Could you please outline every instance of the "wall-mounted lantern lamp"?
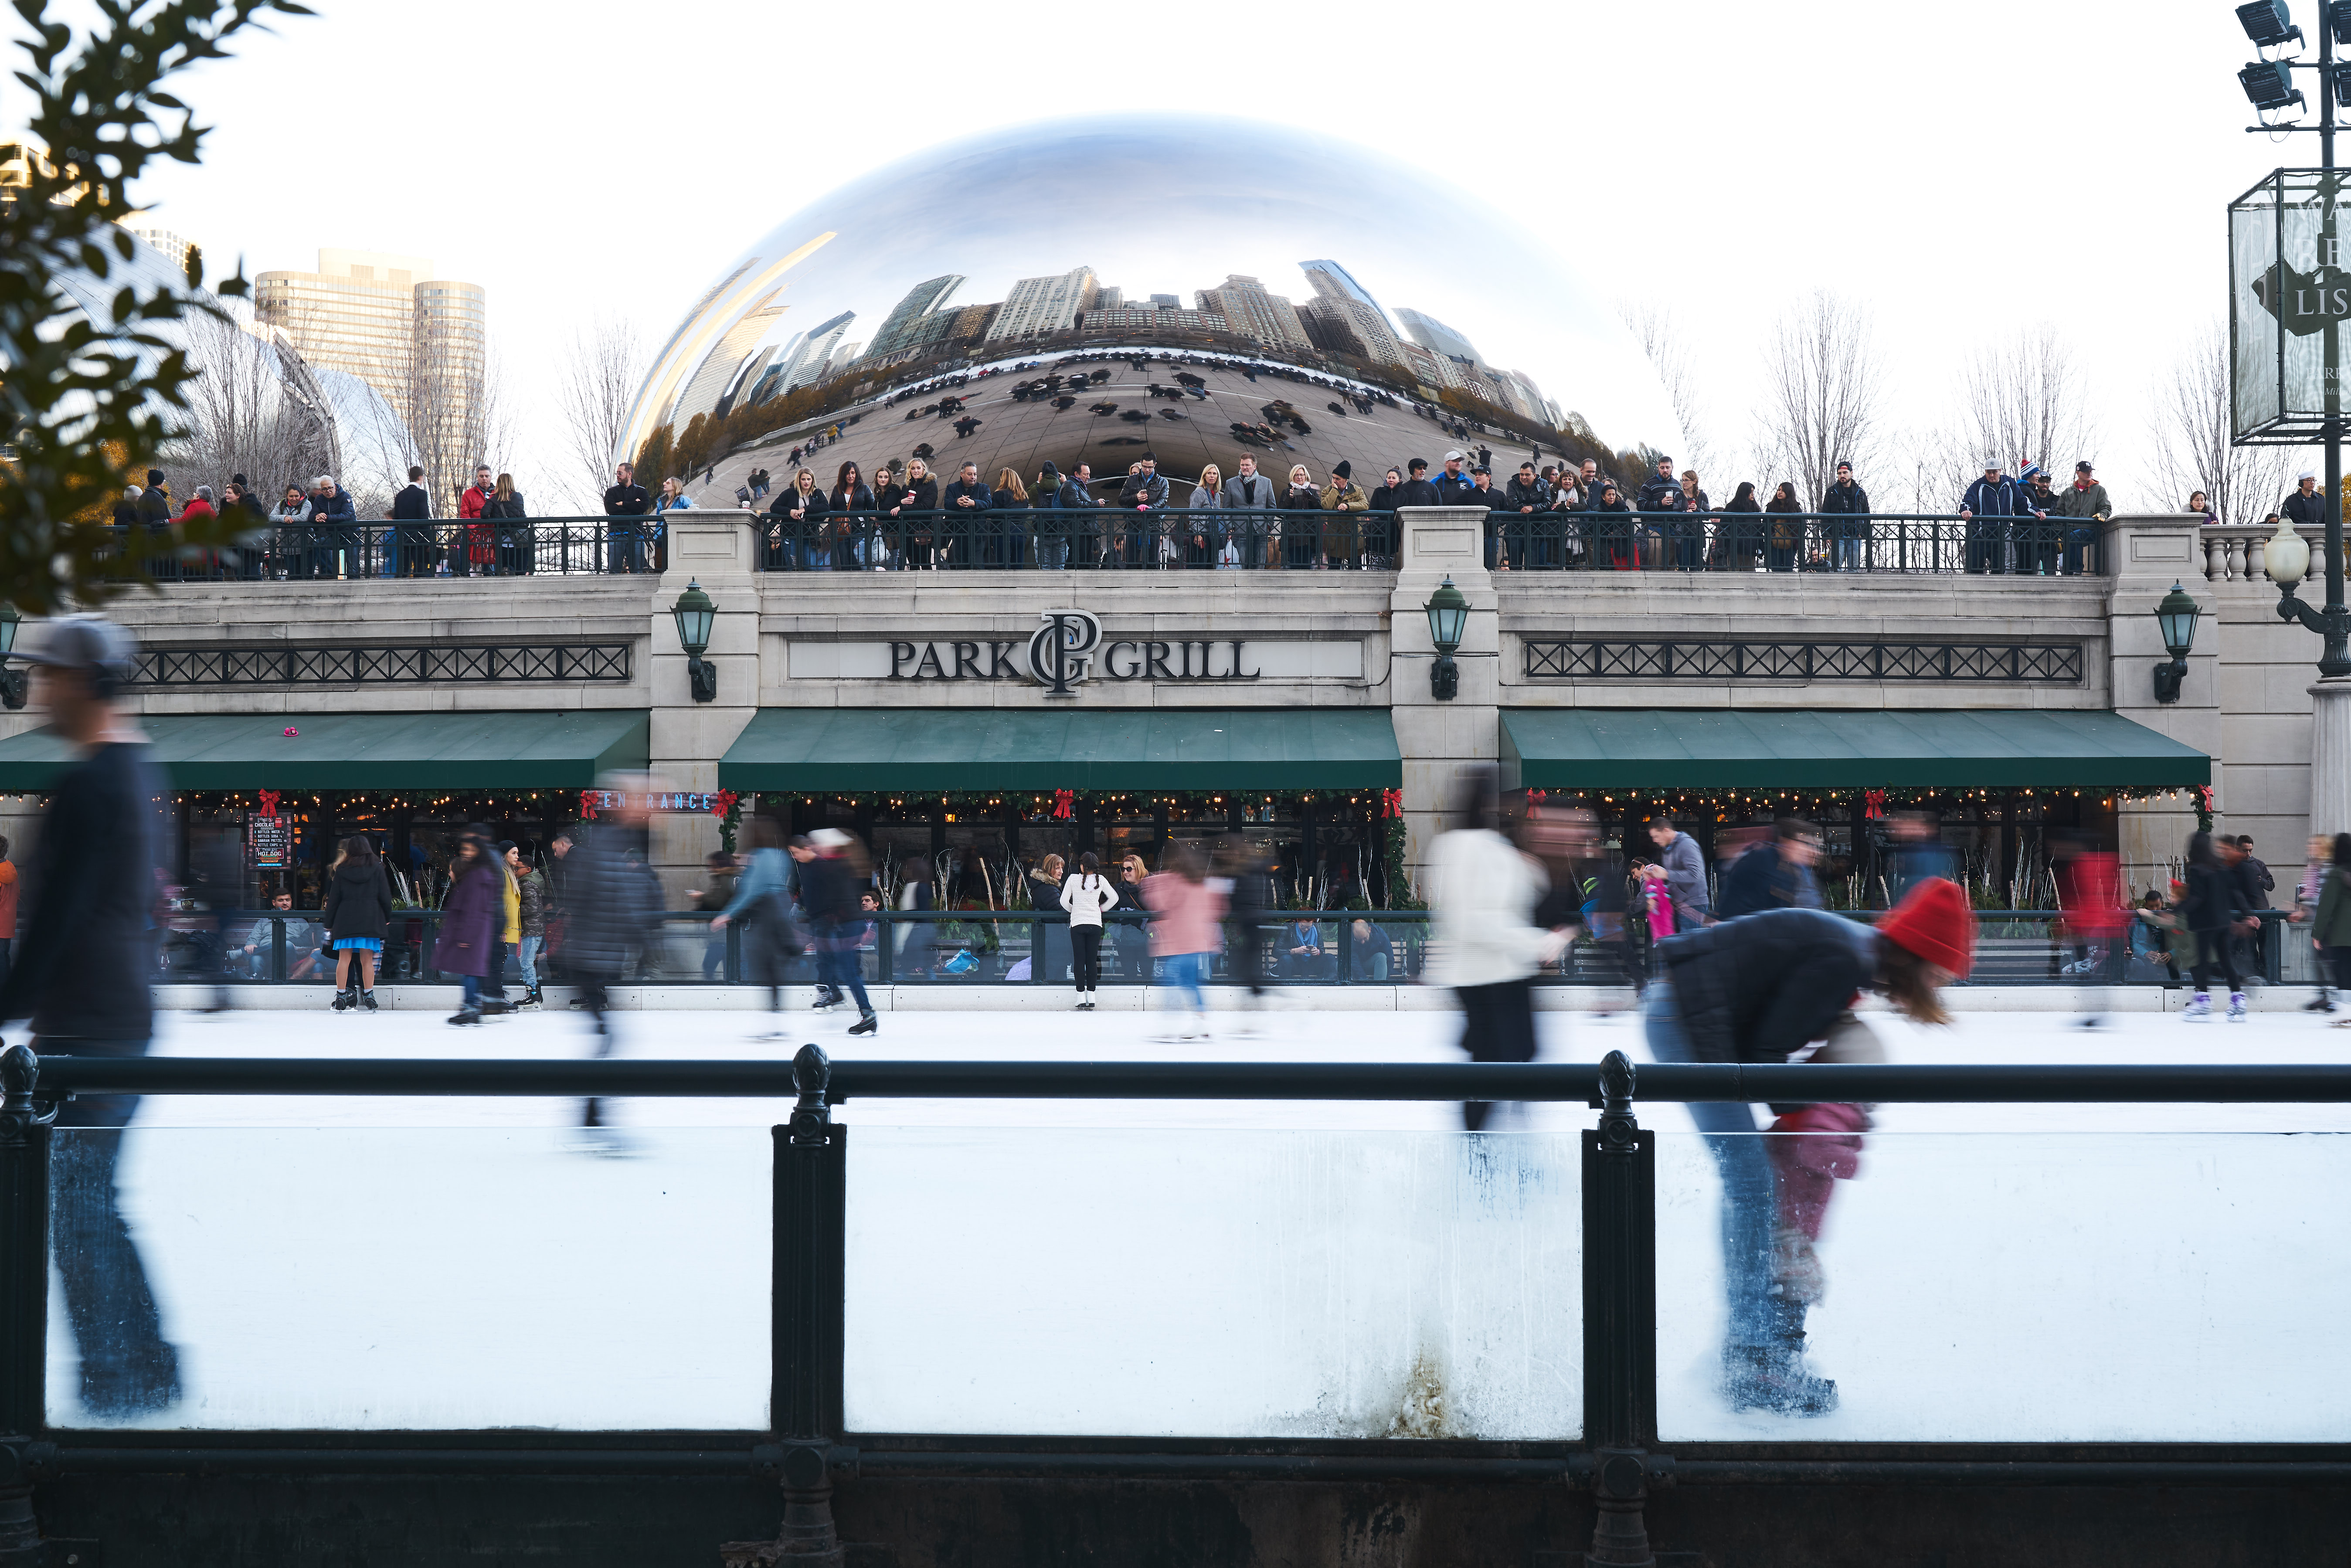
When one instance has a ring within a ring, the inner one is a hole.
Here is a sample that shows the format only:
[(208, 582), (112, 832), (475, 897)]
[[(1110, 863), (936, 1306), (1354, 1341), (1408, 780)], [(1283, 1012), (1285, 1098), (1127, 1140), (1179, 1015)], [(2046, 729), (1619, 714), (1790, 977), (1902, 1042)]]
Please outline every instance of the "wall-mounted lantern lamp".
[[(2187, 657), (2191, 649), (2200, 611), (2195, 601), (2177, 583), (2155, 609), (2164, 644), (2170, 656), (2169, 662), (2154, 666), (2155, 700), (2164, 705), (2179, 701), (2182, 684), (2188, 671)], [(2294, 542), (2302, 546), (2306, 562), (2307, 548), (2298, 538)]]
[(695, 580), (681, 595), (673, 609), (679, 642), (688, 659), (687, 672), (693, 701), (714, 702), (717, 694), (716, 668), (703, 657), (708, 647), (716, 612), (715, 603)]
[(1431, 695), (1439, 700), (1454, 700), (1458, 693), (1459, 673), (1453, 656), (1463, 639), (1469, 605), (1461, 592), (1447, 576), (1425, 606), (1437, 654), (1431, 672)]

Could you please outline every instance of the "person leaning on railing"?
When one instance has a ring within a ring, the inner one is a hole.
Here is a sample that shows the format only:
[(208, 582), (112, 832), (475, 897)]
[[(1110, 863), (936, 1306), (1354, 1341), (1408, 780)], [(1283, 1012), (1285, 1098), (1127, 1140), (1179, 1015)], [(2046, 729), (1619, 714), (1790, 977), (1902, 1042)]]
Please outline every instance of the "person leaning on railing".
[(986, 536), (995, 498), (989, 487), (980, 480), (976, 463), (967, 462), (960, 465), (956, 476), (942, 492), (941, 504), (945, 513), (937, 549), (941, 565), (949, 568), (996, 565), (993, 538)]
[[(1268, 549), (1280, 532), (1272, 516), (1280, 503), (1272, 478), (1258, 473), (1254, 454), (1243, 453), (1238, 460), (1236, 474), (1224, 481), (1221, 511), (1246, 515), (1219, 519), (1219, 564), (1246, 570), (1266, 567)], [(1229, 553), (1221, 547), (1230, 544)]]
[[(1289, 570), (1319, 569), (1320, 520), (1303, 517), (1286, 521), (1281, 526), (1282, 548), (1275, 563)], [(1311, 472), (1305, 465), (1293, 465), (1280, 505), (1284, 513), (1319, 513), (1321, 507), (1320, 493), (1312, 482)]]
[(604, 514), (614, 520), (608, 525), (608, 571), (618, 575), (643, 570), (639, 524), (634, 521), (651, 508), (651, 498), (645, 489), (635, 481), (632, 464), (622, 463), (616, 467), (616, 482), (603, 493)]
[(314, 480), (306, 511), (306, 521), (310, 530), (309, 556), (310, 576), (329, 580), (338, 575), (340, 557), (347, 551), (356, 554), (356, 514), (353, 501), (332, 476), (321, 475)]
[(2029, 510), (2014, 482), (2004, 476), (2004, 460), (1992, 455), (1985, 460), (1983, 476), (1969, 485), (1958, 514), (1968, 525), (1965, 533), (1965, 570), (1968, 574), (1985, 575), (2003, 574), (2008, 570), (2006, 556), (2014, 526), (2013, 519)]
[(1322, 564), (1331, 570), (1351, 569), (1363, 565), (1363, 553), (1357, 532), (1362, 521), (1358, 515), (1368, 509), (1369, 502), (1361, 487), (1353, 479), (1351, 464), (1343, 460), (1332, 466), (1330, 482), (1320, 492), (1319, 502), (1324, 515), (1321, 528)]
[(844, 461), (837, 471), (836, 484), (828, 495), (828, 517), (820, 526), (817, 536), (823, 542), (817, 553), (815, 570), (856, 570), (869, 552), (876, 558), (871, 564), (878, 570), (883, 563), (880, 559), (883, 545), (872, 520), (876, 502), (873, 491), (862, 482), (861, 471), (855, 463)]
[(990, 517), (987, 535), (989, 554), (987, 564), (1014, 570), (1026, 568), (1029, 520), (1033, 508), (1029, 494), (1016, 470), (1008, 466), (1000, 470), (991, 494)]
[(1099, 546), (1100, 528), (1094, 517), (1102, 504), (1091, 494), (1092, 473), (1090, 465), (1081, 462), (1076, 465), (1056, 491), (1054, 507), (1057, 514), (1054, 555), (1059, 568), (1092, 565)]
[(2113, 512), (2105, 487), (2095, 480), (2093, 465), (2086, 459), (2076, 462), (2074, 483), (2056, 497), (2056, 515), (2068, 522), (2064, 538), (2064, 555), (2060, 568), (2068, 575), (2089, 575), (2094, 571), (2096, 545), (2102, 526)]
[(1158, 520), (1147, 515), (1167, 507), (1168, 481), (1157, 471), (1155, 455), (1147, 450), (1132, 467), (1117, 499), (1122, 511), (1137, 514), (1132, 532), (1124, 528), (1113, 536), (1105, 551), (1104, 565), (1155, 567), (1162, 564)]
[(883, 486), (877, 500), (878, 509), (891, 521), (883, 526), (896, 534), (897, 566), (905, 570), (935, 569), (935, 525), (931, 517), (939, 507), (938, 486), (923, 457), (910, 457), (902, 478), (893, 476)]
[[(1196, 515), (1184, 518), (1178, 526), (1182, 564), (1192, 569), (1216, 565), (1222, 547), (1215, 531), (1216, 520)], [(1205, 465), (1188, 499), (1187, 507), (1194, 514), (1219, 510), (1223, 506), (1223, 476), (1217, 464)]]

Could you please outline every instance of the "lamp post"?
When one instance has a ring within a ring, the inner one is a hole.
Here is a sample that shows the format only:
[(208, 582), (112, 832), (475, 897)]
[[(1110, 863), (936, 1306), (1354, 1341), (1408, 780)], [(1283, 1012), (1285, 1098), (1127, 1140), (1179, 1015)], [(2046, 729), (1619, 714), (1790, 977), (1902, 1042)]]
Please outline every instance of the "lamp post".
[(1431, 690), (1434, 699), (1451, 701), (1458, 695), (1459, 672), (1453, 656), (1462, 641), (1469, 608), (1468, 601), (1447, 575), (1425, 606), (1437, 654), (1431, 672)]
[(688, 659), (687, 670), (692, 698), (698, 702), (713, 702), (717, 695), (716, 668), (703, 657), (708, 647), (716, 613), (716, 605), (696, 581), (691, 580), (672, 609), (680, 643)]
[(29, 680), (27, 671), (6, 668), (21, 622), (21, 616), (12, 604), (0, 602), (0, 705), (12, 711), (24, 709), (28, 699)]
[(2185, 660), (2191, 648), (2200, 610), (2178, 581), (2154, 610), (2170, 661), (2154, 666), (2154, 694), (2158, 704), (2175, 704), (2180, 699), (2182, 683), (2189, 668)]

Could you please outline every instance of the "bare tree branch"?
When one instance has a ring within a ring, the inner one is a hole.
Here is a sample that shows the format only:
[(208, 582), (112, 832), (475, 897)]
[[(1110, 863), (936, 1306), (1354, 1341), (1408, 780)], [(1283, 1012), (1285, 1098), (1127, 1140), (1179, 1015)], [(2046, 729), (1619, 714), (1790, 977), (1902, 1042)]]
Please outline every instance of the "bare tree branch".
[(601, 315), (576, 332), (560, 368), (556, 394), (557, 413), (563, 428), (566, 479), (581, 486), (587, 509), (593, 511), (608, 484), (633, 400), (645, 371), (646, 351), (640, 333), (626, 318)]
[(1995, 457), (2014, 476), (2030, 462), (2048, 471), (2058, 489), (2071, 482), (2073, 462), (2094, 458), (2097, 432), (2082, 377), (2069, 346), (2054, 325), (2043, 324), (1976, 350), (1962, 371), (1958, 405), (1939, 431), (1926, 438), (1920, 448), (1923, 474), (1920, 510), (1944, 510), (1956, 507), (1967, 486)]
[(2155, 445), (2154, 470), (2165, 492), (2154, 509), (2183, 507), (2193, 491), (2204, 491), (2212, 513), (2223, 523), (2257, 523), (2278, 507), (2289, 486), (2288, 476), (2304, 449), (2277, 446), (2234, 446), (2230, 444), (2231, 417), (2228, 335), (2217, 319), (2199, 330), (2154, 391), (2148, 428)]
[(1792, 477), (1807, 507), (1819, 505), (1840, 461), (1850, 461), (1866, 476), (1874, 450), (1885, 371), (1867, 310), (1857, 303), (1822, 288), (1782, 316), (1766, 351), (1765, 387), (1756, 444), (1766, 492), (1778, 476)]
[(1668, 396), (1686, 444), (1681, 465), (1698, 471), (1705, 482), (1722, 488), (1725, 477), (1714, 470), (1719, 454), (1710, 438), (1713, 426), (1705, 406), (1702, 380), (1683, 337), (1677, 329), (1669, 309), (1652, 301), (1626, 302), (1619, 303), (1619, 316), (1639, 344)]

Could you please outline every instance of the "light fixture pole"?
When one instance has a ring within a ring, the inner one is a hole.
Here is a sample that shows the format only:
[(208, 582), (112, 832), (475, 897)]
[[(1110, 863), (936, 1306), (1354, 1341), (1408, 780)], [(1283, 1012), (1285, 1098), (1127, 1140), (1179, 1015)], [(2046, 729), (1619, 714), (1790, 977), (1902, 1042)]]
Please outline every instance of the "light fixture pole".
[(702, 656), (706, 653), (715, 622), (716, 604), (695, 580), (691, 580), (672, 609), (681, 646), (687, 656), (690, 695), (695, 702), (713, 702), (717, 695), (716, 669)]
[(1425, 606), (1437, 656), (1431, 667), (1431, 693), (1437, 700), (1453, 701), (1458, 695), (1459, 674), (1454, 657), (1464, 637), (1469, 604), (1447, 574)]

